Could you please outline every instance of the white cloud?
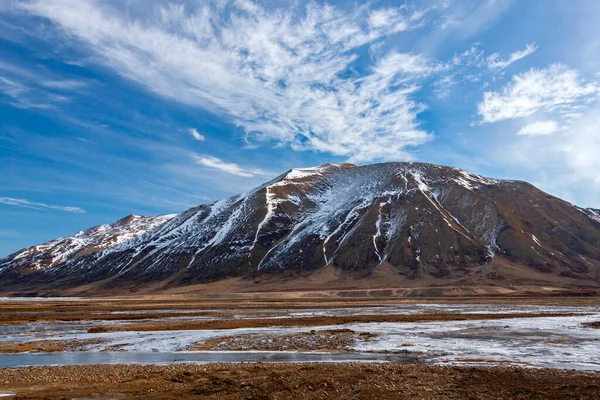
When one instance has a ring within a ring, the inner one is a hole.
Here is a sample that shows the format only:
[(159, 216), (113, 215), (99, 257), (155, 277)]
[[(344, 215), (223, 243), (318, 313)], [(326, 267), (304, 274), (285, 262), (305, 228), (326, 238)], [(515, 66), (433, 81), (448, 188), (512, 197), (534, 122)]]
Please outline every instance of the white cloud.
[(201, 134), (194, 128), (191, 128), (187, 131), (198, 141), (205, 141), (205, 137)]
[(455, 27), (460, 26), (461, 23), (457, 20), (455, 19), (454, 15), (450, 15), (448, 16), (444, 16), (441, 21), (439, 21), (437, 25), (439, 26), (442, 31), (446, 30), (447, 29)]
[[(477, 1), (473, 2), (457, 0), (442, 0), (437, 2), (440, 10), (445, 10), (446, 20), (455, 21), (446, 26), (444, 31), (441, 32), (444, 39), (454, 38), (457, 36), (462, 39), (468, 38), (488, 29), (493, 26), (495, 21), (510, 9), (513, 0), (502, 0), (504, 1), (491, 0)], [(451, 31), (453, 35), (448, 35), (447, 31)]]
[(363, 73), (357, 74), (353, 67), (364, 46), (383, 40), (390, 35), (420, 26), (423, 13), (410, 11), (408, 7), (373, 9), (369, 6), (343, 8), (309, 3), (301, 9), (293, 8), (266, 9), (252, 2), (196, 3), (192, 5), (144, 6), (144, 13), (136, 13), (136, 8), (120, 9), (121, 3), (109, 3), (90, 0), (17, 0), (12, 4), (22, 11), (48, 19), (63, 30), (72, 46), (81, 45), (105, 65), (124, 77), (140, 84), (160, 96), (228, 115), (233, 122), (245, 130), (245, 140), (252, 142), (275, 141), (298, 150), (320, 151), (346, 157), (353, 162), (408, 158), (407, 148), (427, 143), (433, 136), (419, 126), (417, 116), (425, 108), (413, 99), (422, 79), (440, 68), (420, 55), (392, 52), (371, 59)]
[(577, 201), (578, 205), (598, 207), (598, 200), (600, 196), (600, 137), (600, 121), (598, 117), (600, 113), (600, 104), (596, 104), (586, 110), (585, 114), (580, 118), (574, 121), (572, 126), (562, 127), (556, 134), (539, 136), (535, 140), (531, 140), (527, 137), (516, 137), (514, 141), (505, 141), (497, 143), (494, 162), (504, 164), (507, 169), (514, 168), (514, 176), (519, 176), (526, 179), (541, 188), (569, 201)]
[(494, 70), (499, 69), (503, 69), (507, 67), (515, 62), (528, 56), (532, 54), (537, 50), (538, 46), (534, 43), (526, 44), (526, 48), (523, 50), (517, 51), (513, 53), (506, 59), (501, 59), (500, 53), (494, 53), (487, 57), (487, 64), (490, 69)]
[(554, 121), (550, 120), (548, 121), (536, 121), (527, 125), (523, 127), (519, 130), (518, 135), (523, 136), (535, 136), (548, 135), (556, 132), (559, 128), (558, 124)]
[(12, 105), (18, 108), (27, 108), (48, 109), (53, 107), (52, 103), (47, 101), (39, 96), (30, 88), (20, 83), (10, 79), (0, 76), (0, 92), (7, 96)]
[(399, 8), (390, 8), (386, 9), (377, 9), (370, 12), (368, 16), (368, 21), (371, 28), (377, 29), (381, 28), (386, 29), (390, 26), (397, 25), (396, 28), (398, 30), (405, 30), (409, 28), (408, 22), (403, 14)]
[(0, 197), (0, 203), (2, 204), (22, 207), (40, 209), (53, 209), (62, 211), (80, 213), (84, 213), (85, 211), (79, 207), (59, 206), (55, 205), (51, 205), (44, 203), (31, 201), (26, 199), (22, 199), (6, 197)]
[(452, 60), (452, 64), (457, 66), (462, 65), (479, 68), (485, 65), (485, 52), (481, 47), (480, 43), (476, 42), (467, 50), (459, 54), (455, 54)]
[(579, 106), (597, 97), (600, 93), (600, 87), (597, 82), (586, 82), (579, 77), (577, 71), (559, 64), (555, 64), (543, 69), (532, 69), (527, 72), (513, 76), (512, 81), (499, 92), (485, 92), (483, 100), (478, 107), (479, 113), (482, 117), (482, 122), (487, 123), (530, 116), (541, 110), (552, 112), (570, 113)]
[(433, 90), (437, 97), (441, 99), (445, 99), (449, 97), (452, 87), (457, 83), (453, 75), (445, 75), (436, 81), (432, 84)]
[(46, 80), (40, 82), (40, 85), (50, 89), (61, 90), (66, 91), (78, 89), (83, 88), (89, 85), (85, 82), (77, 80)]
[(503, 68), (533, 52), (538, 47), (534, 44), (528, 44), (525, 50), (516, 52), (510, 55), (503, 57), (497, 52), (488, 57), (481, 43), (475, 41), (470, 48), (462, 52), (457, 52), (444, 66), (445, 75), (433, 83), (434, 93), (441, 99), (448, 98), (453, 88), (459, 84), (469, 84), (476, 83), (479, 87), (486, 88), (500, 76), (503, 72)]
[(25, 66), (11, 64), (0, 60), (0, 92), (6, 95), (13, 106), (20, 108), (39, 109), (48, 109), (53, 108), (57, 105), (69, 102), (70, 98), (65, 95), (65, 92), (70, 92), (78, 90), (88, 86), (88, 83), (80, 80), (70, 79), (61, 79), (57, 77), (52, 73), (41, 68), (31, 69)]
[(211, 156), (205, 155), (194, 155), (194, 158), (197, 163), (204, 166), (222, 171), (226, 173), (243, 177), (253, 177), (259, 175), (266, 175), (269, 173), (256, 169), (247, 169), (240, 166), (238, 164), (226, 162), (219, 158)]

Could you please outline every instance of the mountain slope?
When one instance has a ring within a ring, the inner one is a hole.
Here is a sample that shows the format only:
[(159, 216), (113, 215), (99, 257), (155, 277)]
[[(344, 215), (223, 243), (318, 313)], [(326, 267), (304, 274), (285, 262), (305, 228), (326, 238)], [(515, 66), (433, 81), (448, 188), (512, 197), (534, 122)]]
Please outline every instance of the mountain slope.
[(453, 168), (417, 163), (386, 163), (357, 167), (351, 164), (329, 165), (306, 169), (294, 169), (250, 192), (217, 202), (192, 208), (138, 237), (102, 251), (69, 260), (37, 273), (10, 280), (5, 286), (30, 287), (75, 286), (98, 282), (105, 287), (135, 286), (150, 282), (170, 286), (208, 282), (229, 277), (253, 277), (269, 274), (300, 275), (332, 268), (335, 273), (367, 280), (376, 275), (387, 277), (390, 285), (419, 282), (427, 284), (493, 284), (506, 286), (524, 282), (540, 284), (600, 286), (600, 213), (594, 210), (577, 208), (524, 182), (491, 179)]
[(73, 235), (53, 240), (43, 244), (29, 247), (12, 254), (4, 259), (0, 259), (0, 274), (27, 274), (53, 267), (68, 260), (74, 260), (85, 255), (104, 250), (132, 239), (164, 223), (176, 215), (164, 215), (153, 217), (130, 215), (113, 223), (94, 227), (77, 233)]

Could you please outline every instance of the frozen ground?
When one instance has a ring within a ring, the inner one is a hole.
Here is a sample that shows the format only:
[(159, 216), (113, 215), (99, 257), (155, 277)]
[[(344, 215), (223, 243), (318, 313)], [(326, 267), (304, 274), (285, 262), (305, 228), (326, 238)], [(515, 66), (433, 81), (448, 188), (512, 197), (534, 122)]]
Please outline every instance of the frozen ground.
[[(389, 306), (324, 309), (282, 310), (213, 310), (217, 312), (235, 312), (234, 318), (259, 318), (246, 311), (261, 312), (260, 318), (327, 316), (370, 314), (457, 313), (479, 314), (509, 313), (574, 313), (579, 315), (562, 317), (510, 318), (506, 319), (409, 323), (359, 323), (331, 326), (279, 328), (252, 328), (217, 330), (188, 330), (166, 331), (87, 333), (87, 329), (93, 326), (135, 322), (125, 320), (111, 321), (92, 321), (72, 323), (41, 323), (0, 327), (0, 343), (40, 340), (69, 340), (96, 341), (84, 346), (82, 353), (24, 354), (0, 355), (0, 365), (7, 365), (10, 356), (11, 365), (30, 365), (38, 360), (42, 363), (53, 358), (58, 363), (102, 363), (104, 359), (123, 360), (130, 356), (130, 360), (176, 362), (178, 358), (200, 362), (221, 361), (247, 361), (259, 356), (249, 356), (250, 352), (223, 352), (223, 356), (187, 351), (194, 344), (210, 339), (228, 336), (257, 335), (267, 337), (316, 330), (347, 328), (357, 332), (367, 332), (377, 335), (367, 341), (359, 341), (351, 348), (350, 359), (382, 361), (382, 354), (392, 354), (399, 358), (386, 361), (403, 361), (409, 358), (429, 363), (456, 364), (470, 363), (488, 365), (503, 363), (528, 366), (590, 370), (600, 370), (600, 330), (586, 327), (582, 323), (600, 320), (600, 307), (431, 304), (401, 304)], [(282, 361), (304, 361), (304, 357), (296, 353), (263, 352), (261, 358), (268, 361), (270, 357)], [(188, 317), (180, 315), (182, 310), (175, 310), (169, 320), (205, 319), (210, 317)], [(307, 356), (305, 360), (312, 360), (316, 357), (325, 357), (325, 361), (344, 361), (338, 356)], [(113, 351), (117, 348), (119, 355), (112, 357), (106, 353), (106, 349)], [(146, 319), (136, 322), (154, 321)], [(156, 353), (165, 354), (144, 356)]]
[(581, 323), (599, 320), (600, 314), (596, 313), (586, 316), (526, 318), (490, 320), (415, 323), (352, 324), (347, 327), (358, 331), (365, 330), (380, 335), (371, 341), (358, 344), (354, 349), (358, 351), (390, 351), (405, 349), (411, 352), (422, 352), (427, 362), (457, 364), (466, 362), (480, 364), (507, 362), (542, 367), (600, 370), (600, 330), (585, 327)]

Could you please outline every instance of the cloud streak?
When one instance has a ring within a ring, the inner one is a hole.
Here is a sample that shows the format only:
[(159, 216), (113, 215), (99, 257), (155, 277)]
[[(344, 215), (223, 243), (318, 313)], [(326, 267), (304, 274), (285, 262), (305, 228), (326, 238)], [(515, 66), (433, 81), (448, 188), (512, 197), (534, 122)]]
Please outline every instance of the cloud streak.
[(515, 62), (524, 58), (532, 54), (537, 50), (538, 46), (534, 43), (529, 43), (524, 50), (517, 51), (513, 53), (506, 59), (502, 59), (499, 53), (494, 53), (487, 57), (487, 64), (489, 69), (496, 70), (503, 69), (507, 67)]
[(81, 213), (85, 212), (82, 208), (76, 207), (64, 206), (52, 205), (40, 202), (36, 202), (25, 199), (14, 198), (6, 197), (0, 197), (0, 204), (29, 208), (40, 209), (50, 209), (68, 212)]
[(195, 128), (191, 128), (188, 130), (195, 140), (200, 141), (205, 141), (205, 139), (204, 135), (200, 134)]
[(554, 121), (550, 120), (551, 121), (536, 121), (527, 125), (523, 127), (519, 130), (518, 135), (523, 136), (535, 136), (548, 135), (556, 132), (559, 128), (558, 124)]
[(69, 94), (87, 87), (88, 83), (81, 80), (71, 79), (62, 79), (58, 78), (48, 71), (42, 70), (32, 70), (25, 66), (17, 65), (2, 61), (0, 61), (0, 92), (6, 96), (12, 105), (18, 108), (29, 109), (50, 109), (70, 101)]
[(269, 175), (265, 172), (257, 169), (247, 169), (240, 166), (234, 163), (226, 162), (219, 158), (207, 155), (194, 155), (194, 158), (197, 164), (198, 164), (230, 174), (243, 177), (253, 177), (259, 175)]

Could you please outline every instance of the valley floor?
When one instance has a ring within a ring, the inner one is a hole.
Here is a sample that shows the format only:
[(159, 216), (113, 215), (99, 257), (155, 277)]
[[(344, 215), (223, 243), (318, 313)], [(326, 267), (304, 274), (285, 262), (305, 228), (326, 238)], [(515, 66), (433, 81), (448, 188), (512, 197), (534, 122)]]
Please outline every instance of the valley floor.
[(183, 296), (147, 296), (114, 298), (24, 299), (0, 298), (0, 394), (16, 394), (16, 398), (66, 398), (87, 397), (124, 398), (265, 398), (268, 393), (277, 398), (600, 398), (600, 297), (517, 297), (403, 299), (399, 298), (287, 298), (260, 297), (212, 299)]

